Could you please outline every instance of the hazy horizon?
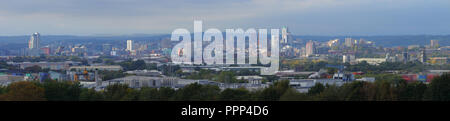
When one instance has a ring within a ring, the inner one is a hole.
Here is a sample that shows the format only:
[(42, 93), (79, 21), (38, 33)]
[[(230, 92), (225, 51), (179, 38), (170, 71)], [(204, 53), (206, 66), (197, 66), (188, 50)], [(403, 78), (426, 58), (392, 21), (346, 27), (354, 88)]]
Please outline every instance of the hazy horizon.
[[(171, 33), (150, 33), (146, 34), (142, 33), (121, 34), (87, 34), (83, 35), (69, 34), (44, 34), (39, 32), (41, 36), (41, 37), (50, 36), (70, 36), (89, 37), (105, 37), (124, 36), (162, 36), (171, 35)], [(378, 36), (450, 36), (450, 34), (389, 34), (371, 35), (316, 35), (308, 34), (310, 35), (303, 34), (305, 35), (299, 34), (290, 34), (293, 36), (316, 36), (335, 37), (339, 37), (346, 36), (350, 37), (354, 36), (357, 37), (361, 36), (361, 37), (365, 36), (369, 37)], [(2, 37), (10, 37), (31, 36), (34, 32), (29, 34), (11, 35), (0, 35)], [(195, 34), (193, 33), (191, 32), (191, 34)]]

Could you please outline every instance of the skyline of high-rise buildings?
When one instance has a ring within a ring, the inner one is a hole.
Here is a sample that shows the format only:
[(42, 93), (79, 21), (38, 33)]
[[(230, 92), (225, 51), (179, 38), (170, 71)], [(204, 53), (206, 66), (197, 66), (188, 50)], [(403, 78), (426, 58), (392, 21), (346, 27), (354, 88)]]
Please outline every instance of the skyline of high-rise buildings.
[(349, 47), (353, 47), (354, 43), (353, 44), (352, 38), (345, 38), (345, 46)]
[(430, 46), (433, 48), (439, 47), (439, 41), (437, 40), (430, 40)]

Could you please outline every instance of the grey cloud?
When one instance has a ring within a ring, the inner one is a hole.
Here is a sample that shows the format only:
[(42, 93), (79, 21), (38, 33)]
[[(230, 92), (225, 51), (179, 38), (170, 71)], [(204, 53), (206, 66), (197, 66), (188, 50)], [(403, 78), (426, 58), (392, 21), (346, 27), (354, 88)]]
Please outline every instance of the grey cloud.
[(375, 33), (429, 33), (450, 33), (449, 29), (441, 28), (449, 25), (450, 16), (444, 16), (450, 14), (450, 0), (435, 0), (431, 1), (421, 0), (0, 0), (0, 28), (9, 28), (8, 31), (0, 30), (0, 34), (22, 34), (37, 31), (44, 31), (44, 33), (67, 34), (106, 34), (157, 33), (168, 33), (172, 30), (179, 27), (191, 27), (194, 19), (204, 20), (205, 27), (231, 28), (236, 27), (276, 27), (288, 25), (293, 33), (308, 34)]

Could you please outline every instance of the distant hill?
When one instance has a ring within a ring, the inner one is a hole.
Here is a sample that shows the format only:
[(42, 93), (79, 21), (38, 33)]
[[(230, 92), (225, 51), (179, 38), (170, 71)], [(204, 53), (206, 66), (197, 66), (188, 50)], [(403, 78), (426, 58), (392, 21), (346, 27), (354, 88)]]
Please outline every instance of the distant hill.
[[(320, 36), (298, 35), (293, 35), (294, 39), (311, 40), (325, 42), (331, 39), (335, 39), (337, 38), (343, 41), (346, 37), (350, 37), (354, 39), (358, 39), (362, 38), (370, 41), (374, 41), (376, 45), (386, 47), (402, 46), (415, 45), (429, 45), (431, 39), (439, 40), (439, 44), (442, 46), (450, 46), (450, 35), (409, 35), (387, 36)], [(161, 35), (152, 35), (140, 34), (138, 35), (133, 35), (111, 36), (106, 35), (90, 36), (83, 36), (61, 35), (42, 35), (41, 38), (42, 42), (41, 45), (46, 45), (50, 43), (82, 43), (80, 44), (89, 43), (109, 43), (124, 42), (129, 39), (139, 42), (140, 41), (153, 41), (171, 37), (169, 34)], [(7, 50), (12, 49), (26, 48), (28, 40), (30, 36), (0, 36), (0, 48)]]
[[(117, 40), (129, 40), (129, 39), (137, 41), (148, 41), (157, 40), (166, 37), (171, 37), (168, 35), (133, 35), (113, 36), (82, 36), (62, 35), (41, 35), (41, 40), (43, 44), (49, 43), (60, 42), (62, 41), (67, 42), (78, 42), (82, 43), (87, 42), (109, 42)], [(27, 43), (30, 37), (31, 36), (0, 36), (0, 41), (2, 44), (19, 43)]]
[(294, 36), (294, 38), (299, 38), (305, 40), (314, 40), (318, 41), (323, 42), (327, 41), (331, 39), (339, 39), (343, 42), (345, 38), (349, 37), (354, 39), (358, 39), (362, 38), (366, 40), (373, 41), (377, 46), (390, 47), (400, 46), (417, 45), (428, 45), (430, 44), (430, 40), (439, 40), (439, 44), (442, 46), (450, 46), (450, 35), (399, 35), (395, 36)]

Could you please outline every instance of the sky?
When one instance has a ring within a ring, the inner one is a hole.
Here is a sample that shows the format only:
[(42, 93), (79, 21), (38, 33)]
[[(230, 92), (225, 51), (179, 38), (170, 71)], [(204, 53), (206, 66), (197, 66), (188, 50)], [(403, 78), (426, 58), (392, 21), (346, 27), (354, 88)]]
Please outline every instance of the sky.
[(351, 35), (419, 35), (427, 34), (434, 35), (450, 35), (450, 0), (444, 0), (0, 0), (0, 36), (30, 35), (35, 32), (39, 32), (43, 35), (119, 35), (142, 34), (169, 34), (177, 28), (186, 28), (193, 32), (193, 20), (203, 20), (203, 31), (209, 28), (217, 28), (221, 30), (241, 28), (245, 29), (252, 28), (279, 28), (286, 26), (293, 35), (323, 35), (328, 36)]

